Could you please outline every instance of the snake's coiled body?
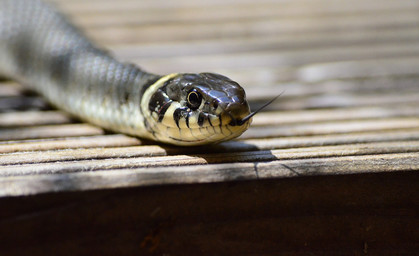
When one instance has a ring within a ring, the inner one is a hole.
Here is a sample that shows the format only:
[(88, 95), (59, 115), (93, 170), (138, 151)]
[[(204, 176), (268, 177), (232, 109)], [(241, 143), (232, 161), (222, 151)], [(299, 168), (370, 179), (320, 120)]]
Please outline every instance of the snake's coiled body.
[(51, 7), (37, 0), (0, 0), (0, 74), (14, 79), (30, 87), (43, 95), (54, 105), (84, 120), (111, 130), (141, 137), (178, 145), (197, 145), (224, 141), (238, 136), (250, 126), (251, 118), (246, 118), (250, 113), (244, 91), (238, 84), (223, 76), (209, 73), (193, 74), (173, 74), (161, 76), (145, 72), (134, 65), (119, 62), (106, 52), (96, 47), (77, 29)]

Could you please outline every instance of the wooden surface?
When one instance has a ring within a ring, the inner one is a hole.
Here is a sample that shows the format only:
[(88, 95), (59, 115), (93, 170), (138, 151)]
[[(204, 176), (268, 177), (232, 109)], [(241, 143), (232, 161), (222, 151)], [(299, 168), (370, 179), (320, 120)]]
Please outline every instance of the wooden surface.
[[(230, 255), (253, 254), (342, 254), (354, 255), (413, 254), (419, 250), (418, 218), (419, 210), (418, 176), (419, 164), (419, 0), (376, 0), (372, 1), (310, 0), (215, 1), (95, 0), (53, 0), (88, 36), (122, 60), (133, 62), (154, 73), (211, 71), (224, 74), (239, 82), (246, 90), (252, 109), (256, 108), (276, 94), (285, 93), (265, 111), (255, 116), (252, 127), (237, 140), (214, 146), (184, 148), (162, 145), (120, 134), (111, 134), (100, 128), (81, 122), (50, 106), (43, 99), (11, 81), (0, 81), (0, 183), (1, 233), (4, 252), (20, 255), (37, 254), (62, 249), (72, 255), (83, 252), (82, 245), (110, 254), (128, 255), (138, 250), (146, 254), (169, 255)], [(79, 230), (91, 224), (93, 230), (81, 236)], [(2, 232), (11, 229), (23, 231), (10, 236)], [(121, 238), (105, 235), (113, 229)], [(54, 225), (65, 233), (52, 228), (43, 229), (47, 225)]]
[[(20, 85), (7, 81), (0, 83), (0, 169), (1, 196), (35, 194), (45, 192), (161, 184), (208, 182), (235, 180), (237, 175), (246, 179), (369, 172), (414, 171), (419, 169), (419, 3), (415, 1), (354, 1), (263, 1), (256, 3), (249, 1), (213, 1), (209, 2), (183, 1), (176, 4), (163, 2), (124, 0), (116, 4), (112, 1), (55, 1), (57, 6), (64, 12), (94, 40), (123, 60), (132, 61), (155, 73), (215, 71), (230, 76), (245, 87), (253, 109), (280, 92), (285, 92), (268, 110), (256, 116), (251, 128), (237, 140), (216, 146), (186, 149), (160, 145), (119, 134), (109, 134), (99, 128), (76, 120), (58, 110), (53, 109), (39, 96), (29, 93)], [(64, 179), (78, 181), (63, 186)], [(230, 175), (236, 169), (240, 174)]]

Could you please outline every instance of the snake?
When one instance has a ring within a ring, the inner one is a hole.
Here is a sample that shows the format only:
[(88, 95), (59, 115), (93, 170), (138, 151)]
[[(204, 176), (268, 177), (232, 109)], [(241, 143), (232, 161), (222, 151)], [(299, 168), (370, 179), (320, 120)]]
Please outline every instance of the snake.
[(174, 73), (166, 75), (159, 75), (147, 72), (134, 64), (119, 61), (108, 51), (97, 46), (63, 14), (53, 5), (37, 0), (0, 0), (0, 75), (15, 80), (41, 95), (54, 106), (82, 120), (111, 131), (169, 144), (184, 146), (192, 146), (217, 143), (238, 137), (249, 128), (253, 117), (258, 111), (251, 112), (244, 89), (236, 82), (223, 75), (208, 72), (196, 73)]

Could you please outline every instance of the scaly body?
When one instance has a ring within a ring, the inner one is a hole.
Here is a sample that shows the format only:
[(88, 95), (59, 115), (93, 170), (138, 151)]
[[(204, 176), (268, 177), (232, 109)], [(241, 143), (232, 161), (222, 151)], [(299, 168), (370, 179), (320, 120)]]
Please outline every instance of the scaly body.
[(0, 0), (0, 75), (12, 78), (28, 86), (41, 94), (54, 105), (86, 121), (114, 131), (177, 145), (199, 145), (224, 141), (237, 137), (247, 129), (251, 121), (251, 115), (244, 91), (238, 84), (223, 76), (211, 73), (189, 74), (171, 74), (162, 76), (146, 72), (132, 64), (122, 63), (94, 45), (76, 28), (52, 7), (37, 0)]

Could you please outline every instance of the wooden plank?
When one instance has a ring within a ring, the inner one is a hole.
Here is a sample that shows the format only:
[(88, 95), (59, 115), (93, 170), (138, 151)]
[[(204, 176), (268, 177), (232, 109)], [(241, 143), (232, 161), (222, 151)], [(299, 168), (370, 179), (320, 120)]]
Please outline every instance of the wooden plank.
[(333, 33), (327, 32), (310, 32), (299, 34), (286, 34), (280, 35), (274, 34), (265, 36), (261, 41), (259, 37), (231, 38), (226, 38), (172, 42), (162, 42), (144, 43), (136, 42), (132, 44), (117, 42), (117, 44), (104, 44), (107, 46), (120, 57), (127, 58), (133, 57), (142, 58), (167, 57), (195, 55), (203, 55), (242, 52), (248, 52), (274, 50), (279, 50), (324, 48), (332, 46), (384, 44), (402, 42), (406, 43), (418, 40), (419, 35), (415, 33), (417, 29), (414, 27), (405, 26), (395, 30), (391, 28), (370, 31), (350, 30), (343, 33), (339, 32)]
[(62, 136), (58, 138), (52, 138), (33, 140), (28, 140), (12, 141), (12, 140), (1, 142), (0, 140), (0, 153), (24, 152), (27, 151), (38, 151), (55, 150), (64, 149), (79, 148), (102, 147), (112, 147), (121, 146), (119, 147), (137, 145), (141, 144), (139, 140), (136, 138), (129, 137), (125, 135), (119, 134), (113, 134), (115, 135), (90, 136), (66, 137)]
[(6, 81), (0, 81), (0, 97), (16, 96), (20, 96), (23, 92), (23, 88), (14, 82)]
[(333, 121), (353, 120), (370, 119), (387, 118), (409, 116), (419, 116), (419, 107), (415, 104), (399, 104), (394, 106), (389, 106), (385, 105), (379, 106), (355, 107), (350, 107), (331, 109), (314, 109), (304, 110), (282, 111), (277, 111), (263, 112), (255, 116), (252, 123), (253, 126), (284, 125), (284, 124), (311, 123), (326, 121)]
[(0, 113), (0, 128), (10, 127), (25, 126), (43, 125), (52, 124), (63, 124), (70, 123), (72, 120), (69, 115), (60, 111), (26, 111), (24, 112), (18, 112)]
[(372, 16), (367, 14), (353, 15), (344, 16), (342, 19), (325, 19), (321, 22), (316, 18), (302, 18), (290, 19), (276, 18), (257, 20), (231, 21), (223, 22), (223, 26), (216, 26), (220, 23), (209, 24), (205, 23), (157, 24), (148, 24), (141, 26), (123, 26), (86, 28), (85, 31), (96, 40), (105, 43), (116, 43), (151, 42), (197, 40), (242, 37), (242, 38), (255, 37), (259, 38), (262, 36), (273, 34), (305, 33), (334, 32), (338, 33), (343, 30), (354, 30), (367, 31), (412, 26), (418, 24), (419, 20), (414, 9), (406, 12), (395, 13), (391, 15), (384, 13)]
[[(384, 131), (378, 131), (344, 134), (333, 134), (314, 136), (297, 136), (295, 137), (289, 136), (285, 138), (271, 138), (251, 139), (227, 142), (222, 144), (204, 148), (202, 152), (214, 152), (219, 151), (223, 152), (231, 150), (238, 151), (248, 151), (257, 149), (266, 150), (284, 148), (297, 148), (327, 145), (342, 145), (358, 143), (381, 142), (406, 141), (419, 140), (419, 129), (407, 129)], [(115, 135), (81, 137), (66, 137), (46, 139), (0, 142), (0, 153), (7, 154), (16, 152), (41, 151), (46, 151), (81, 148), (94, 148), (117, 147), (137, 146), (142, 144), (140, 140), (123, 135), (117, 134)], [(165, 151), (169, 150), (168, 146), (164, 146)], [(179, 151), (188, 152), (187, 148)], [(198, 150), (194, 147), (192, 150)]]
[[(257, 67), (262, 65), (268, 67), (292, 67), (312, 64), (315, 63), (357, 60), (365, 60), (375, 58), (378, 60), (383, 59), (412, 56), (416, 57), (419, 56), (419, 48), (416, 43), (409, 43), (402, 44), (389, 44), (358, 46), (341, 46), (329, 47), (321, 49), (301, 49), (278, 52), (279, 51), (267, 51), (243, 53), (221, 54), (217, 55), (189, 56), (174, 58), (149, 58), (130, 59), (139, 64), (143, 63), (142, 66), (150, 70), (157, 69), (158, 72), (164, 72), (173, 69), (177, 64), (179, 69), (183, 71), (189, 67), (194, 69), (209, 69), (218, 65), (222, 68), (226, 69), (228, 68), (232, 69)], [(163, 65), (166, 70), (160, 71)]]
[[(401, 92), (395, 98), (395, 94), (391, 91), (385, 94), (375, 93), (370, 92), (361, 94), (354, 93), (342, 92), (323, 94), (317, 94), (300, 97), (293, 97), (281, 96), (281, 100), (272, 103), (267, 109), (271, 110), (276, 109), (290, 110), (305, 109), (328, 108), (358, 107), (363, 106), (385, 106), (408, 103), (409, 104), (416, 104), (419, 94), (415, 92)], [(259, 100), (253, 103), (254, 108), (268, 101), (265, 96), (264, 101), (261, 101), (260, 93), (253, 95), (255, 96), (254, 100)], [(263, 88), (268, 91), (273, 95), (278, 95), (284, 91), (274, 87)], [(257, 90), (249, 90), (251, 93)], [(252, 96), (248, 98), (254, 98)]]
[(241, 136), (242, 139), (253, 138), (262, 138), (290, 136), (300, 136), (328, 134), (345, 133), (368, 131), (390, 130), (397, 129), (403, 129), (416, 128), (419, 124), (419, 117), (408, 117), (410, 118), (379, 119), (375, 120), (347, 121), (310, 124), (303, 124), (283, 126), (255, 127), (250, 128), (246, 133)]
[(55, 151), (45, 155), (45, 152), (32, 152), (0, 156), (0, 176), (10, 176), (25, 175), (37, 173), (56, 173), (65, 172), (71, 168), (91, 170), (99, 169), (128, 168), (163, 166), (192, 165), (206, 164), (267, 161), (292, 159), (319, 158), (338, 156), (352, 156), (389, 153), (398, 153), (415, 152), (419, 151), (419, 141), (413, 141), (405, 142), (401, 141), (387, 142), (329, 146), (311, 147), (292, 149), (280, 149), (265, 151), (251, 151), (239, 152), (227, 150), (219, 153), (208, 153), (202, 154), (199, 150), (196, 154), (191, 155), (194, 150), (172, 149), (166, 149), (156, 146), (141, 146), (121, 148), (77, 149), (71, 150)]
[[(187, 13), (196, 20), (206, 15), (218, 15), (220, 14), (204, 12), (203, 10), (213, 11), (215, 9), (219, 10), (224, 9), (229, 11), (230, 15), (236, 15), (230, 8), (236, 7), (238, 9), (252, 10), (255, 8), (271, 8), (279, 15), (299, 15), (303, 16), (317, 14), (320, 16), (325, 16), (325, 14), (330, 14), (339, 15), (343, 13), (351, 13), (382, 11), (416, 8), (418, 5), (416, 1), (412, 0), (394, 2), (390, 0), (370, 1), (351, 1), (351, 3), (344, 1), (322, 1), (321, 8), (318, 7), (320, 2), (312, 1), (294, 1), (294, 4), (289, 1), (267, 0), (259, 1), (257, 5), (252, 1), (246, 0), (238, 2), (233, 0), (223, 1), (214, 1), (210, 2), (204, 1), (181, 1), (177, 3), (168, 3), (164, 1), (143, 1), (139, 3), (134, 0), (128, 1), (122, 1), (117, 6), (111, 1), (91, 1), (87, 2), (83, 1), (61, 1), (49, 0), (61, 8), (75, 15), (88, 15), (100, 13), (125, 13), (129, 14), (133, 10), (138, 12), (145, 11), (149, 11), (156, 15), (163, 16), (167, 13), (185, 10), (198, 12), (199, 16), (194, 13)], [(247, 15), (253, 15), (249, 10)], [(145, 17), (138, 17), (138, 21)], [(157, 10), (157, 14), (152, 12)], [(165, 11), (166, 13), (158, 13)]]
[(340, 79), (373, 77), (392, 76), (404, 76), (417, 75), (413, 67), (419, 64), (419, 59), (414, 57), (409, 57), (405, 58), (390, 59), (376, 60), (354, 61), (311, 65), (300, 70), (299, 74), (300, 74), (299, 78), (304, 81), (313, 82), (331, 79)]
[(324, 8), (301, 8), (297, 5), (288, 5), (280, 1), (268, 3), (238, 3), (223, 5), (212, 5), (202, 8), (202, 5), (198, 6), (174, 6), (168, 9), (166, 4), (160, 5), (167, 8), (139, 8), (138, 4), (134, 8), (121, 10), (116, 9), (104, 10), (98, 14), (97, 10), (100, 6), (94, 11), (81, 10), (72, 16), (73, 20), (85, 27), (97, 27), (125, 25), (156, 24), (199, 22), (221, 22), (229, 20), (245, 20), (278, 17), (291, 19), (305, 17), (312, 17), (324, 19), (336, 16), (353, 15), (357, 15), (367, 13), (372, 15), (389, 13), (408, 12), (413, 8), (418, 7), (417, 3), (408, 2), (403, 4), (390, 2), (386, 4), (379, 2), (373, 2), (369, 4), (359, 5), (342, 2), (342, 6), (329, 5)]
[[(382, 154), (311, 159), (285, 160), (278, 160), (269, 162), (227, 163), (208, 165), (153, 167), (153, 162), (149, 161), (147, 168), (136, 168), (131, 164), (118, 165), (119, 170), (103, 170), (111, 167), (112, 161), (107, 165), (101, 165), (92, 170), (92, 165), (71, 165), (61, 169), (60, 173), (66, 173), (66, 175), (42, 175), (39, 168), (28, 169), (32, 173), (18, 172), (19, 168), (11, 169), (17, 176), (0, 178), (0, 183), (3, 183), (1, 192), (2, 196), (38, 194), (53, 191), (76, 191), (96, 189), (138, 186), (148, 186), (161, 184), (163, 179), (165, 184), (185, 184), (208, 183), (248, 179), (263, 178), (305, 176), (314, 176), (334, 174), (354, 174), (380, 172), (413, 171), (418, 171), (419, 161), (419, 153)], [(57, 169), (50, 169), (46, 171), (56, 173)], [(7, 169), (3, 169), (2, 174), (7, 174)], [(21, 177), (19, 175), (30, 175)]]
[(104, 133), (103, 129), (98, 127), (93, 126), (89, 124), (63, 124), (61, 125), (56, 125), (36, 126), (32, 127), (3, 129), (0, 134), (0, 140), (19, 140), (28, 139), (45, 138), (49, 138), (65, 136), (78, 136), (99, 135)]

